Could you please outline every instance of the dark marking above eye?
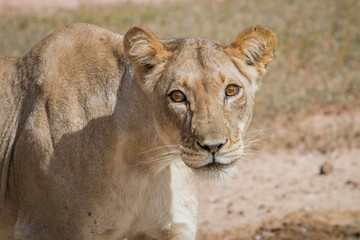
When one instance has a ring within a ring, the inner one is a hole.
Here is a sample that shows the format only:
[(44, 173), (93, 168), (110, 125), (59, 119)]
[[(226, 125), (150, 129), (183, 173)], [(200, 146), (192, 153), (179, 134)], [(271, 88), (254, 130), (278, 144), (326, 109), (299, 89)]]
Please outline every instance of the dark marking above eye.
[(190, 77), (186, 76), (182, 79), (182, 85), (185, 87), (187, 87), (189, 84), (188, 80), (189, 82), (189, 78)]
[(219, 76), (220, 80), (224, 83), (226, 79), (226, 76), (221, 72), (219, 72)]
[(204, 68), (204, 62), (203, 58), (202, 53), (204, 49), (204, 48), (200, 46), (198, 39), (196, 42), (197, 46), (196, 48), (197, 54), (197, 58), (199, 62), (201, 67)]

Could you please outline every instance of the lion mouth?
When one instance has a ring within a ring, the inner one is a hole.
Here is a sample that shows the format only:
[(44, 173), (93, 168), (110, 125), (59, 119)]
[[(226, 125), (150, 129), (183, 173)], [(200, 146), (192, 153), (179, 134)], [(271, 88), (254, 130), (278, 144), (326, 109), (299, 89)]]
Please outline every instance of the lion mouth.
[(203, 166), (195, 168), (193, 169), (200, 170), (207, 170), (216, 171), (223, 170), (230, 167), (232, 164), (233, 163), (229, 163), (225, 164), (216, 162), (212, 162), (210, 163), (209, 163)]
[(234, 165), (235, 167), (235, 161), (226, 163), (222, 163), (217, 161), (213, 161), (208, 163), (201, 166), (195, 166), (190, 164), (185, 161), (183, 162), (189, 167), (193, 169), (194, 173), (198, 175), (201, 179), (222, 179), (227, 176), (233, 174), (231, 173), (235, 170)]

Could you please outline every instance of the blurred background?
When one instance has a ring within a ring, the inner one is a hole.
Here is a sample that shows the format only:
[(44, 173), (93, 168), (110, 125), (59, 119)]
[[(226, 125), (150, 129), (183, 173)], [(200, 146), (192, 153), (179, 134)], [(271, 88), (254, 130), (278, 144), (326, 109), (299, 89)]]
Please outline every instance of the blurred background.
[(23, 56), (38, 42), (56, 29), (74, 22), (86, 22), (102, 26), (116, 32), (123, 33), (134, 23), (148, 27), (160, 38), (195, 37), (211, 38), (229, 45), (242, 30), (255, 25), (263, 25), (273, 30), (278, 37), (278, 47), (275, 59), (268, 68), (268, 72), (257, 94), (253, 120), (247, 138), (253, 143), (243, 161), (238, 162), (238, 171), (222, 183), (204, 182), (200, 191), (198, 239), (360, 239), (360, 4), (359, 0), (321, 0), (311, 1), (277, 0), (270, 1), (232, 0), (167, 0), (135, 0), (131, 1), (111, 0), (76, 1), (66, 0), (47, 1), (43, 0), (0, 0), (0, 56)]

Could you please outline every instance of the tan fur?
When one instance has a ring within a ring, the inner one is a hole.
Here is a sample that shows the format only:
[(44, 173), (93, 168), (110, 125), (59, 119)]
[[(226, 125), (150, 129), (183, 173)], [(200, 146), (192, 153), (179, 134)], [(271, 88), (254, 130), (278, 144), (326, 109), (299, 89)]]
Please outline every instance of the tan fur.
[[(39, 43), (25, 57), (0, 59), (0, 170), (1, 177), (0, 194), (0, 239), (24, 239), (28, 240), (61, 239), (196, 239), (196, 225), (198, 177), (220, 177), (229, 172), (236, 160), (240, 158), (244, 148), (243, 136), (250, 121), (254, 96), (257, 85), (273, 55), (277, 40), (269, 30), (259, 27), (251, 29), (240, 35), (229, 48), (213, 41), (201, 39), (159, 40), (147, 29), (136, 26), (132, 28), (123, 36), (93, 25), (83, 24), (73, 24), (57, 31)], [(181, 90), (186, 96), (186, 101), (179, 103), (173, 102), (168, 95), (174, 90)], [(225, 97), (225, 89), (231, 83), (241, 87), (237, 96)], [(218, 152), (209, 153), (219, 144), (223, 144)]]

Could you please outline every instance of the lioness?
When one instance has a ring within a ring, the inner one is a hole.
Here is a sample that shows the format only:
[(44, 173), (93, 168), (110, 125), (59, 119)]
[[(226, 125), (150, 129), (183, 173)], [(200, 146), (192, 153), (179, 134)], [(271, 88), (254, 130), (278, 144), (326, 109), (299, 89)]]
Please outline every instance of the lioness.
[(146, 28), (134, 26), (123, 36), (99, 27), (87, 24), (73, 24), (55, 32), (35, 46), (28, 54), (21, 58), (0, 58), (0, 168), (1, 172), (0, 239), (54, 240), (75, 239), (195, 239), (196, 232), (198, 177), (215, 177), (224, 175), (230, 170), (237, 159), (241, 158), (244, 148), (243, 136), (251, 119), (255, 92), (267, 66), (271, 62), (276, 46), (276, 38), (270, 30), (256, 26), (245, 31), (228, 47), (212, 40), (194, 38), (159, 40)]

